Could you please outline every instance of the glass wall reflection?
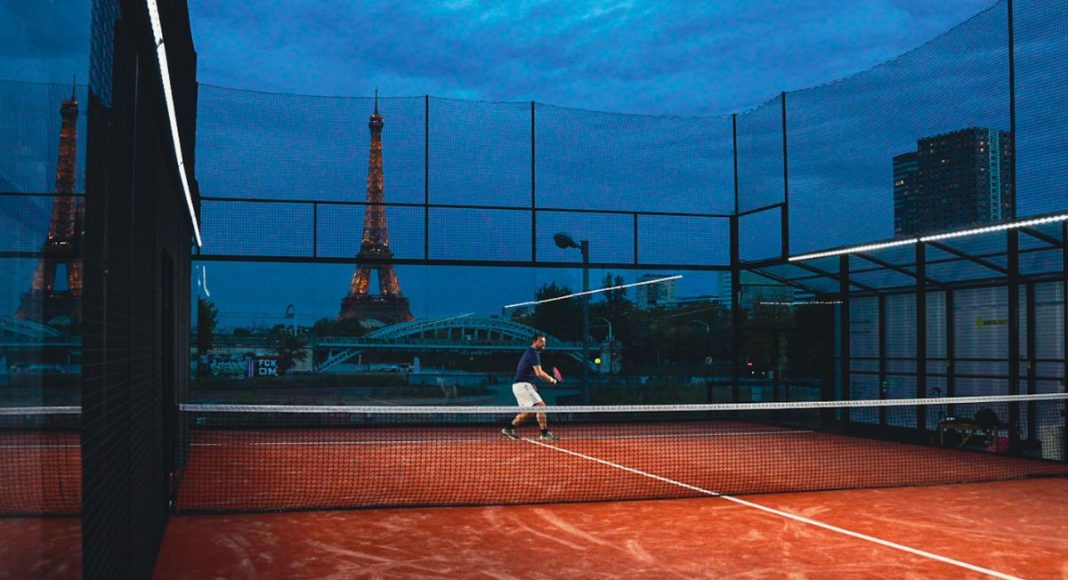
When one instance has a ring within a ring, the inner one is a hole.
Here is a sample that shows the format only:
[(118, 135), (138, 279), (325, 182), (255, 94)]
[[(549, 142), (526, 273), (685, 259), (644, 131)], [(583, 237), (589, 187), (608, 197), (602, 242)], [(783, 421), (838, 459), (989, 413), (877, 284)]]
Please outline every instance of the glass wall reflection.
[(76, 578), (81, 576), (81, 465), (80, 436), (81, 322), (83, 285), (82, 238), (84, 227), (84, 190), (90, 2), (83, 0), (49, 4), (6, 3), (0, 10), (1, 36), (0, 69), (5, 71), (0, 82), (0, 151), (0, 270), (0, 559), (7, 575), (22, 578)]

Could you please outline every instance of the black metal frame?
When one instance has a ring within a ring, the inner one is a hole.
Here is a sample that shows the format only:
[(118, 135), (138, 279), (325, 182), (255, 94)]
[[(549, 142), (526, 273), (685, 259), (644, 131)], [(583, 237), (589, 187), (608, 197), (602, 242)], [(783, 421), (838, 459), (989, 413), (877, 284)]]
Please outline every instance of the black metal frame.
[[(423, 203), (385, 203), (391, 207), (424, 208), (424, 256), (389, 260), (396, 265), (577, 268), (577, 262), (539, 261), (537, 223), (540, 212), (631, 216), (633, 260), (628, 262), (592, 262), (590, 267), (618, 269), (669, 269), (731, 272), (732, 338), (735, 346), (730, 367), (734, 399), (738, 401), (742, 359), (741, 273), (751, 271), (776, 282), (809, 292), (819, 299), (837, 299), (839, 350), (833, 374), (838, 377), (837, 396), (846, 399), (854, 397), (849, 387), (851, 374), (867, 374), (872, 371), (850, 369), (851, 361), (865, 358), (850, 356), (850, 300), (867, 296), (877, 297), (880, 311), (878, 373), (881, 399), (888, 396), (884, 384), (890, 375), (915, 375), (917, 397), (927, 397), (927, 378), (945, 376), (946, 395), (956, 395), (957, 379), (970, 377), (957, 371), (958, 362), (967, 360), (956, 356), (956, 331), (954, 321), (957, 290), (1009, 286), (1010, 334), (1008, 379), (1011, 393), (1021, 393), (1021, 379), (1027, 380), (1027, 392), (1035, 392), (1039, 378), (1035, 365), (1040, 361), (1032, 349), (1034, 317), (1032, 300), (1026, 300), (1028, 317), (1027, 376), (1021, 378), (1019, 332), (1020, 284), (1031, 297), (1036, 283), (1061, 280), (1068, 297), (1068, 224), (1062, 239), (1031, 227), (1006, 232), (1007, 245), (1003, 251), (965, 251), (951, 241), (918, 241), (910, 261), (886, 259), (876, 251), (846, 253), (838, 259), (837, 271), (821, 262), (790, 262), (790, 213), (789, 105), (785, 91), (779, 94), (783, 182), (782, 198), (779, 202), (741, 210), (739, 165), (738, 114), (731, 116), (734, 210), (729, 213), (655, 212), (539, 207), (537, 193), (537, 103), (530, 101), (530, 206), (496, 205), (434, 204), (430, 199), (429, 138), (430, 97), (425, 97), (424, 190)], [(434, 209), (530, 212), (531, 233), (530, 260), (430, 259), (430, 212)], [(726, 264), (665, 264), (641, 260), (639, 229), (642, 216), (685, 217), (729, 220), (730, 257)], [(894, 357), (887, 356), (886, 297), (893, 295), (915, 295), (916, 314), (914, 372), (891, 370)], [(320, 201), (207, 197), (205, 201), (311, 204), (314, 222), (312, 256), (239, 255), (198, 254), (195, 259), (211, 261), (355, 263), (355, 258), (319, 256), (318, 205), (361, 206), (367, 202)], [(739, 249), (743, 217), (776, 210), (780, 220), (780, 256), (756, 260), (743, 260)], [(928, 292), (943, 292), (946, 350), (944, 357), (927, 355)], [(1031, 252), (1044, 252), (1059, 249), (1064, 257), (1061, 272), (1020, 273), (1020, 258)], [(1014, 6), (1008, 1), (1009, 122), (1011, 135), (1016, 133)], [(937, 274), (938, 267), (966, 262), (980, 266), (987, 272), (965, 280), (948, 280)], [(865, 279), (867, 275), (887, 272), (899, 274), (908, 282), (889, 285)], [(1046, 244), (1040, 247), (1020, 248), (1019, 231)], [(925, 408), (918, 408), (918, 431), (926, 430)], [(928, 369), (931, 361), (945, 361), (945, 374)], [(794, 275), (775, 270), (784, 265), (805, 273)], [(1014, 194), (1017, 190), (1015, 165), (1011, 177)], [(880, 411), (880, 425), (887, 426), (886, 412)], [(1019, 409), (1015, 409), (1011, 421), (1019, 422)], [(814, 281), (834, 281), (830, 288)], [(1064, 362), (1068, 376), (1068, 353)]]

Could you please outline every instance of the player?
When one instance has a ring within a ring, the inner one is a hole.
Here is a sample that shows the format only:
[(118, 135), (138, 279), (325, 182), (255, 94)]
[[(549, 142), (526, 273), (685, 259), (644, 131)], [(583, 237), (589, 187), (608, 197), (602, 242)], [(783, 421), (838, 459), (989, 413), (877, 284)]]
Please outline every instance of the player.
[[(546, 337), (541, 334), (534, 334), (531, 346), (523, 354), (517, 367), (512, 389), (519, 405), (523, 407), (544, 407), (545, 405), (533, 383), (536, 377), (553, 384), (557, 384), (558, 380), (542, 370), (540, 357), (540, 353), (546, 346)], [(541, 430), (540, 440), (556, 440), (560, 439), (549, 430), (547, 417), (545, 413), (522, 412), (516, 415), (514, 419), (506, 426), (501, 431), (503, 435), (511, 439), (520, 439), (515, 429), (534, 413)]]

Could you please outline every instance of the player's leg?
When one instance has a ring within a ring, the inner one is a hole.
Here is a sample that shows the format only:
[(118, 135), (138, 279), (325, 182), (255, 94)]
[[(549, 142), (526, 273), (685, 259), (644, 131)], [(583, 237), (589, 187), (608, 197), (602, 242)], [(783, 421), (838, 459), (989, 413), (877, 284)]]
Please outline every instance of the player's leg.
[[(536, 392), (531, 384), (523, 382), (513, 384), (513, 393), (519, 406), (526, 407), (534, 406), (534, 400), (531, 395), (537, 396)], [(513, 439), (520, 439), (516, 429), (524, 421), (530, 416), (531, 412), (521, 412), (507, 425), (500, 431), (504, 436)]]
[[(540, 439), (545, 440), (558, 440), (559, 438), (549, 430), (547, 414), (545, 413), (537, 413), (536, 416), (540, 429)], [(539, 399), (539, 401), (534, 405), (537, 407), (545, 407), (545, 403)]]

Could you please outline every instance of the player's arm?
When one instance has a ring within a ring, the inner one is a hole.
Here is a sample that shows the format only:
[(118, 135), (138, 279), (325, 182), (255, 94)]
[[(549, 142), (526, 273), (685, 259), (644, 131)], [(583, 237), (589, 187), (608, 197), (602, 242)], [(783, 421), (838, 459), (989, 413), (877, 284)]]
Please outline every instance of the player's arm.
[(537, 366), (533, 366), (534, 371), (537, 377), (541, 378), (543, 380), (552, 384), (556, 384), (557, 382), (555, 378), (543, 371), (540, 365), (535, 365)]

